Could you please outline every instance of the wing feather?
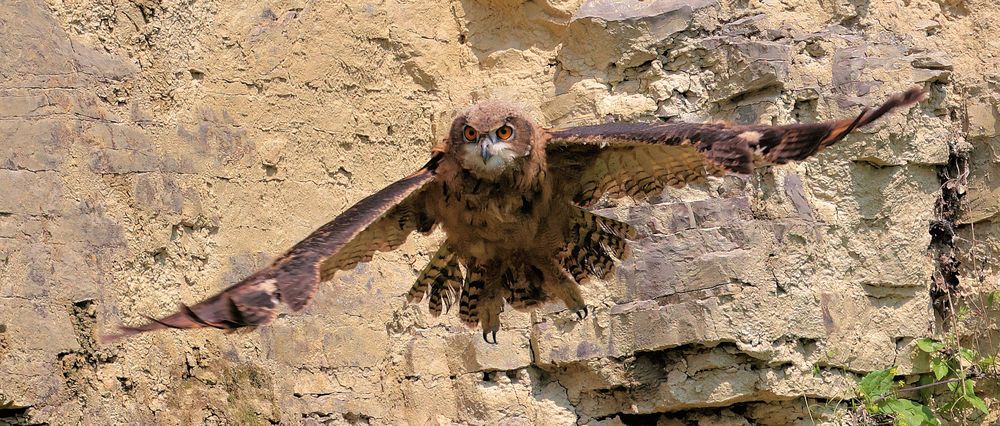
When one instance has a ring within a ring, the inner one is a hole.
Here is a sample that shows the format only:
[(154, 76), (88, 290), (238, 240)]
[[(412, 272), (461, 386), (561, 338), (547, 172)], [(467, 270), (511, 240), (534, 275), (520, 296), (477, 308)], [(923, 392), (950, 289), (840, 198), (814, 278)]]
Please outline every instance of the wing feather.
[(336, 271), (351, 268), (359, 263), (370, 260), (375, 251), (391, 250), (402, 244), (412, 231), (429, 232), (434, 223), (424, 208), (423, 188), (435, 180), (435, 169), (442, 154), (436, 154), (422, 169), (363, 199), (295, 245), (270, 265), (220, 292), (192, 306), (182, 306), (176, 313), (161, 319), (150, 318), (150, 323), (136, 327), (122, 327), (118, 335), (105, 336), (103, 340), (112, 340), (148, 331), (171, 328), (198, 328), (209, 327), (229, 329), (267, 324), (276, 316), (279, 302), (284, 302), (297, 312), (311, 301), (321, 281), (331, 278)]
[(765, 125), (737, 125), (722, 123), (612, 123), (547, 131), (546, 155), (551, 174), (560, 179), (559, 185), (575, 203), (586, 206), (592, 204), (605, 195), (615, 197), (624, 195), (643, 198), (656, 193), (664, 184), (676, 187), (726, 173), (748, 174), (758, 164), (780, 164), (804, 159), (839, 141), (856, 128), (869, 124), (895, 108), (914, 104), (923, 98), (924, 92), (917, 87), (893, 96), (876, 109), (863, 111), (858, 117), (818, 123), (773, 126)]

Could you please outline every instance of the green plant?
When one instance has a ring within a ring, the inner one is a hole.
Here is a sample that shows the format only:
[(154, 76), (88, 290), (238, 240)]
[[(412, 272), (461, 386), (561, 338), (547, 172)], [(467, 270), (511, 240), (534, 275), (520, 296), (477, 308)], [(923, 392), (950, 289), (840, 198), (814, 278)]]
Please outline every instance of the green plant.
[(941, 425), (929, 407), (914, 401), (902, 398), (898, 394), (902, 384), (894, 381), (896, 374), (896, 367), (870, 372), (859, 381), (859, 390), (864, 401), (864, 408), (870, 413), (876, 413), (892, 416), (897, 424), (906, 426)]
[(975, 392), (975, 382), (974, 378), (979, 372), (991, 369), (995, 361), (993, 356), (981, 357), (975, 350), (958, 346), (956, 350), (949, 349), (945, 343), (928, 338), (923, 338), (916, 341), (917, 348), (929, 356), (929, 363), (931, 371), (937, 384), (946, 384), (953, 397), (951, 401), (941, 407), (946, 411), (951, 411), (965, 404), (985, 414), (989, 413), (988, 405)]
[[(940, 412), (950, 412), (967, 407), (988, 414), (989, 410), (987, 403), (976, 394), (974, 379), (985, 372), (993, 371), (996, 359), (992, 356), (981, 356), (976, 350), (961, 347), (955, 338), (953, 347), (944, 342), (928, 338), (922, 338), (914, 341), (918, 351), (927, 355), (930, 372), (923, 376), (918, 386), (904, 387), (902, 381), (896, 383), (897, 369), (893, 367), (868, 373), (858, 383), (859, 392), (863, 401), (863, 408), (867, 414), (879, 414), (889, 416), (899, 425), (912, 426), (939, 425), (940, 421), (930, 407), (914, 400), (902, 397), (901, 394), (926, 390), (943, 385), (947, 386), (948, 394), (943, 396), (947, 402), (940, 406)], [(956, 337), (951, 332), (950, 337)]]

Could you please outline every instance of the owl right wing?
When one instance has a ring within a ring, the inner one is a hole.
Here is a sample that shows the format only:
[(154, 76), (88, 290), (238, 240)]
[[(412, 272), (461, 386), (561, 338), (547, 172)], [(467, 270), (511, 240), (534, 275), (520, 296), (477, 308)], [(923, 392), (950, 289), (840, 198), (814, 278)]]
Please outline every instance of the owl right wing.
[(431, 160), (418, 171), (361, 200), (330, 222), (320, 227), (268, 266), (218, 293), (192, 306), (183, 305), (176, 313), (137, 327), (121, 327), (119, 335), (105, 336), (102, 340), (109, 341), (143, 332), (171, 328), (185, 329), (209, 327), (223, 329), (231, 329), (267, 324), (276, 317), (279, 301), (289, 305), (293, 311), (298, 311), (311, 301), (317, 290), (319, 283), (332, 278), (336, 271), (349, 269), (361, 262), (369, 261), (375, 251), (387, 251), (399, 247), (413, 231), (430, 232), (436, 222), (425, 209), (424, 189), (436, 182), (435, 171), (443, 154), (435, 153)]
[(666, 186), (680, 187), (703, 180), (708, 176), (717, 176), (729, 173), (749, 174), (756, 165), (785, 163), (804, 159), (841, 140), (855, 128), (869, 124), (895, 108), (914, 104), (923, 98), (924, 92), (917, 87), (893, 96), (876, 109), (864, 111), (855, 118), (806, 124), (772, 125), (736, 125), (724, 123), (613, 123), (546, 131), (548, 136), (546, 154), (550, 175), (557, 179), (555, 187), (578, 205), (589, 206), (604, 196), (643, 198), (659, 193)]

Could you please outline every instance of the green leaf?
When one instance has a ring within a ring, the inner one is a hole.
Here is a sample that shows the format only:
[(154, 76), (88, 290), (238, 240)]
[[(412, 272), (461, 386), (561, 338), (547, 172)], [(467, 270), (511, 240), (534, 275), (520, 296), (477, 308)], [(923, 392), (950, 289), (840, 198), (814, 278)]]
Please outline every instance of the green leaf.
[(947, 382), (947, 386), (951, 392), (955, 392), (957, 391), (959, 387), (959, 383), (957, 382), (949, 382), (948, 384)]
[(977, 355), (976, 351), (973, 350), (968, 348), (961, 348), (959, 351), (960, 355), (965, 359), (970, 362), (974, 362), (975, 359)]
[(995, 290), (997, 291), (990, 292), (987, 299), (988, 304), (990, 307), (994, 307), (999, 300), (1000, 302), (1000, 290)]
[(973, 394), (967, 394), (964, 398), (971, 406), (985, 414), (989, 414), (988, 406), (982, 399), (977, 396)]
[(870, 372), (860, 380), (859, 387), (866, 400), (870, 401), (887, 394), (891, 391), (896, 370), (894, 367), (886, 369)]
[(991, 367), (995, 364), (995, 357), (992, 355), (984, 357), (978, 362), (979, 367), (984, 370), (985, 370)]
[(948, 374), (949, 368), (946, 362), (940, 358), (932, 358), (930, 362), (930, 366), (936, 380), (940, 380)]
[(926, 353), (934, 353), (942, 349), (945, 345), (942, 343), (929, 338), (923, 338), (916, 340), (916, 346), (922, 351)]
[(968, 315), (970, 311), (970, 309), (966, 306), (960, 306), (957, 311), (956, 316), (958, 320), (964, 320)]
[(969, 393), (962, 398), (976, 409), (984, 413), (984, 414), (988, 414), (989, 412), (987, 404), (979, 397), (972, 393)]
[(931, 425), (936, 426), (941, 425), (933, 413), (928, 407), (910, 400), (893, 398), (886, 400), (879, 411), (886, 414), (895, 414), (898, 425), (913, 426)]

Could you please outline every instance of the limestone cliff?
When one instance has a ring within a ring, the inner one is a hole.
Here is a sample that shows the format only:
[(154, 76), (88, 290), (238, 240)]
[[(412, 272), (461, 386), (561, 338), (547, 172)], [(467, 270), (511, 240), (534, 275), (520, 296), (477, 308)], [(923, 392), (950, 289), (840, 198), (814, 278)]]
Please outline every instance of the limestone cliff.
[[(992, 290), (998, 286), (1000, 245), (1000, 15), (992, 0), (645, 0), (428, 0), (243, 2), (226, 0), (7, 0), (0, 10), (0, 422), (67, 424), (588, 424), (704, 422), (699, 424), (809, 424), (838, 419), (862, 374), (896, 364), (903, 375), (922, 371), (913, 361), (914, 339), (939, 333), (955, 299)], [(488, 345), (451, 315), (435, 318), (403, 298), (440, 236), (421, 237), (323, 285), (312, 305), (249, 334), (161, 332), (110, 345), (97, 344), (94, 336), (200, 299), (238, 280), (365, 195), (419, 167), (457, 108), (487, 97), (517, 101), (544, 126), (669, 119), (785, 123), (847, 116), (915, 84), (930, 90), (928, 101), (862, 130), (811, 161), (668, 192), (648, 203), (610, 203), (603, 211), (640, 227), (633, 257), (621, 265), (619, 280), (588, 285), (585, 295), (596, 309), (583, 323), (553, 305), (531, 315), (508, 311), (497, 347)], [(995, 352), (993, 334), (970, 341)]]

